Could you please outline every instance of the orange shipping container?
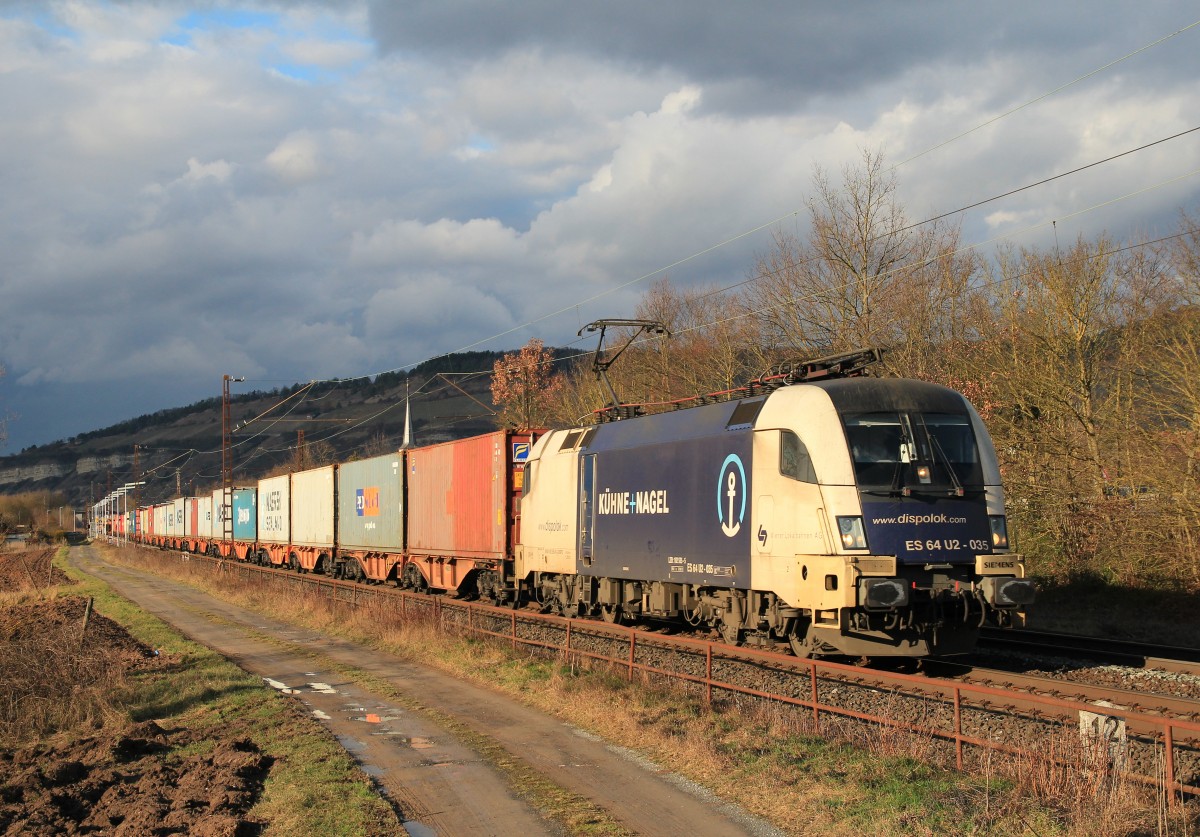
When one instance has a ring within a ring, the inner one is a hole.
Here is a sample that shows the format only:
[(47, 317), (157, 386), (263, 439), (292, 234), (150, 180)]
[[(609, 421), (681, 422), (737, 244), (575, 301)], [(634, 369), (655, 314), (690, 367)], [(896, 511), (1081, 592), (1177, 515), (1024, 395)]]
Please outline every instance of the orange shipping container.
[(511, 554), (516, 527), (514, 486), (519, 484), (519, 478), (514, 476), (523, 466), (531, 441), (530, 433), (498, 432), (407, 451), (408, 553), (415, 556), (491, 559), (504, 559)]

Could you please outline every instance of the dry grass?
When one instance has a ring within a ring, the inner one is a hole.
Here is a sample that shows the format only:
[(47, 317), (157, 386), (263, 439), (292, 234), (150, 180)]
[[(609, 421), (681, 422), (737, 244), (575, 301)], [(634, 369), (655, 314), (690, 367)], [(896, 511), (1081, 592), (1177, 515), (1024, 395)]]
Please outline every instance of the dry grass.
[(1196, 807), (1167, 807), (1164, 796), (1110, 771), (1085, 769), (1090, 757), (1070, 733), (1046, 746), (1072, 768), (1035, 756), (1014, 758), (986, 752), (975, 753), (971, 771), (963, 775), (947, 768), (946, 743), (909, 731), (822, 716), (820, 735), (814, 735), (809, 711), (743, 698), (727, 699), (708, 706), (698, 694), (641, 678), (631, 683), (623, 675), (573, 659), (548, 659), (537, 653), (450, 634), (423, 618), (402, 619), (397, 610), (377, 603), (355, 609), (302, 591), (288, 593), (245, 586), (240, 579), (216, 576), (200, 562), (183, 562), (177, 555), (128, 550), (119, 560), (152, 568), (213, 591), (244, 606), (384, 649), (410, 660), (442, 669), (464, 679), (520, 697), (523, 701), (646, 757), (707, 787), (791, 834), (1061, 834), (1082, 837), (1103, 834), (1195, 834), (1200, 817)]
[[(117, 698), (124, 689), (127, 659), (103, 646), (81, 645), (82, 622), (72, 619), (61, 621), (38, 620), (36, 630), (27, 630), (30, 614), (56, 606), (61, 614), (64, 606), (59, 603), (38, 602), (15, 604), (8, 600), (0, 605), (0, 687), (0, 746), (13, 747), (57, 731), (74, 727), (98, 728), (123, 716)], [(83, 610), (83, 601), (75, 600), (78, 606), (70, 607), (71, 616)]]
[(0, 747), (13, 747), (71, 727), (97, 728), (122, 716), (116, 700), (124, 685), (128, 660), (121, 652), (102, 643), (84, 643), (82, 615), (86, 605), (82, 599), (59, 598), (63, 592), (55, 582), (66, 577), (52, 563), (55, 549), (8, 549), (0, 559), (0, 578), (5, 584), (0, 596)]

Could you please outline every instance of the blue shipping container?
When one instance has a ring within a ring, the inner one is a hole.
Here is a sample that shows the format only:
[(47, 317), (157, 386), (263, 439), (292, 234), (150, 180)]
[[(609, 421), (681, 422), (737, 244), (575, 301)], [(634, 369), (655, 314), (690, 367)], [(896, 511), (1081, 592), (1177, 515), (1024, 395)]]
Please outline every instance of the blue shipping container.
[(252, 542), (257, 539), (257, 488), (240, 488), (233, 491), (233, 506), (234, 522), (233, 531), (235, 541)]

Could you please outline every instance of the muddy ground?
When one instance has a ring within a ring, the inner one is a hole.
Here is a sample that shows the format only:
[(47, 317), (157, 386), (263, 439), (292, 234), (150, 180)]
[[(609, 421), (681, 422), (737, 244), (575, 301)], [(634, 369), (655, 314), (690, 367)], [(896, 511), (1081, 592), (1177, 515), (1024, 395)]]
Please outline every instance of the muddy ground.
[(59, 568), (53, 565), (52, 560), (57, 550), (52, 548), (32, 548), (0, 551), (0, 591), (39, 590), (58, 585), (71, 585), (69, 577)]
[[(260, 826), (245, 816), (259, 796), (271, 762), (235, 723), (222, 729), (217, 739), (152, 721), (134, 723), (105, 700), (108, 693), (119, 692), (130, 672), (168, 666), (171, 662), (135, 640), (119, 623), (91, 612), (84, 627), (86, 600), (76, 595), (0, 606), (0, 835), (112, 834), (117, 835), (245, 835), (258, 833)], [(0, 590), (40, 592), (51, 586), (70, 584), (68, 577), (50, 563), (55, 551), (34, 549), (0, 552)]]
[[(0, 833), (11, 835), (104, 834), (123, 835), (246, 835), (258, 833), (259, 825), (244, 816), (257, 799), (272, 762), (253, 742), (231, 731), (220, 740), (199, 743), (195, 734), (185, 729), (164, 729), (152, 720), (62, 743), (39, 743), (13, 751), (0, 750)], [(199, 744), (206, 753), (181, 755), (183, 748), (193, 749)]]

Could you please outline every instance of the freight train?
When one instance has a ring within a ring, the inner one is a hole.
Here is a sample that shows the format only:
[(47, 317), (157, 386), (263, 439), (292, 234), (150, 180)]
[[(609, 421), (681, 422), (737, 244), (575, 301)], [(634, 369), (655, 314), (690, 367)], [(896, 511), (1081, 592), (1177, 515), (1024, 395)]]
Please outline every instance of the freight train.
[(798, 656), (926, 656), (968, 652), (983, 625), (1013, 626), (1035, 595), (1020, 555), (1010, 552), (998, 462), (988, 432), (970, 402), (950, 388), (914, 380), (837, 375), (838, 363), (782, 374), (688, 408), (646, 415), (616, 414), (623, 419), (543, 432), (502, 431), (264, 479), (256, 485), (140, 508), (111, 523), (144, 544), (412, 589), (473, 597), (514, 607), (537, 602), (543, 611), (620, 623), (673, 622), (716, 630), (728, 643), (788, 647)]

